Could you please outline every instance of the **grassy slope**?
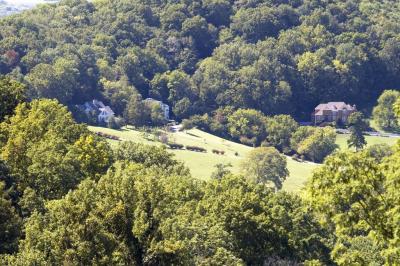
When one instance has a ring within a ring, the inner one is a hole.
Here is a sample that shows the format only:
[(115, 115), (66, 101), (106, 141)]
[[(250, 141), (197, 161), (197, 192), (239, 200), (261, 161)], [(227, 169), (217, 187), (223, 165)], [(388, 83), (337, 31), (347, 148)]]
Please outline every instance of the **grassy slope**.
[[(190, 145), (203, 147), (207, 149), (208, 153), (200, 153), (184, 150), (170, 150), (175, 154), (177, 159), (183, 161), (189, 168), (194, 177), (202, 179), (208, 179), (214, 170), (214, 166), (219, 163), (232, 164), (232, 171), (237, 174), (240, 170), (240, 162), (252, 148), (226, 140), (199, 130), (193, 129), (185, 132), (171, 133), (169, 136), (170, 141), (186, 145)], [(309, 163), (302, 163), (295, 161), (288, 157), (288, 167), (290, 174), (284, 184), (284, 189), (288, 191), (297, 191), (301, 189), (306, 181), (311, 175), (313, 170), (319, 166), (317, 164)], [(150, 141), (145, 139), (142, 133), (131, 129), (115, 130), (97, 127), (88, 127), (93, 131), (102, 132), (118, 136), (123, 140), (138, 142), (151, 145), (160, 145), (159, 142)], [(369, 145), (380, 143), (385, 143), (392, 145), (400, 138), (393, 138), (366, 136), (367, 141)], [(348, 135), (342, 135), (338, 134), (337, 143), (342, 150), (346, 150)], [(212, 154), (212, 149), (222, 150), (226, 152), (224, 156)], [(239, 155), (235, 155), (236, 151)], [(111, 141), (112, 144), (116, 143)]]
[[(214, 166), (219, 163), (232, 164), (232, 171), (237, 174), (240, 170), (240, 162), (252, 148), (226, 140), (196, 129), (192, 129), (185, 132), (171, 133), (169, 137), (171, 141), (185, 145), (190, 145), (203, 147), (207, 149), (208, 153), (200, 153), (184, 150), (172, 150), (178, 160), (183, 161), (191, 170), (192, 175), (197, 178), (204, 179), (208, 179), (214, 170)], [(304, 183), (318, 165), (311, 163), (302, 163), (295, 161), (288, 157), (288, 167), (290, 174), (284, 184), (284, 189), (288, 191), (297, 191), (302, 188)], [(153, 145), (160, 145), (160, 143), (146, 140), (140, 132), (133, 130), (114, 130), (105, 128), (93, 127), (88, 127), (93, 131), (102, 132), (118, 136), (123, 140), (132, 141)], [(211, 152), (212, 149), (222, 150), (226, 152), (224, 156), (216, 155)], [(239, 155), (235, 155), (236, 151)]]

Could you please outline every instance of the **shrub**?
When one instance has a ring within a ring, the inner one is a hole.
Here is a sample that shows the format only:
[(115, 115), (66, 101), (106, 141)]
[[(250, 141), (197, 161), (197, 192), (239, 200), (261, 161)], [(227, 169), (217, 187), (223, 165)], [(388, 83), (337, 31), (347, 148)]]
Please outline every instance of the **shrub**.
[(225, 151), (222, 151), (214, 149), (212, 151), (214, 154), (223, 155), (225, 154)]
[(206, 152), (208, 151), (204, 148), (196, 146), (186, 146), (186, 149), (191, 151), (200, 152)]
[(184, 119), (181, 124), (182, 126), (182, 128), (180, 129), (184, 130), (188, 130), (194, 128), (195, 126), (192, 120), (188, 119)]
[(115, 129), (117, 130), (122, 128), (124, 124), (124, 119), (119, 117), (115, 117), (113, 116), (108, 120), (107, 125), (107, 127), (111, 129)]
[(168, 135), (164, 133), (160, 134), (159, 138), (160, 142), (164, 143), (162, 144), (167, 144), (169, 139)]
[(257, 140), (255, 137), (250, 139), (250, 138), (243, 136), (241, 138), (240, 136), (240, 141), (242, 144), (254, 147), (256, 146)]
[(175, 143), (168, 143), (167, 146), (172, 149), (178, 149), (180, 150), (184, 148), (184, 145)]

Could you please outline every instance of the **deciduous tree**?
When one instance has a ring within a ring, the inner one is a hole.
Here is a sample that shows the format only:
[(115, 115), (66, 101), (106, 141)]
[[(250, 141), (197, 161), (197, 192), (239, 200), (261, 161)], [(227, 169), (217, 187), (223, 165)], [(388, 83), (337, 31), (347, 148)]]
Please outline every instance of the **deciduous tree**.
[(278, 152), (275, 148), (271, 147), (260, 147), (262, 148), (257, 148), (251, 151), (241, 165), (242, 170), (244, 175), (253, 180), (257, 183), (270, 184), (272, 183), (276, 189), (281, 189), (283, 182), (289, 174), (287, 167), (287, 162), (285, 157)]
[(373, 118), (376, 124), (382, 129), (391, 131), (395, 131), (399, 129), (398, 121), (395, 115), (394, 109), (394, 105), (400, 96), (400, 92), (393, 90), (387, 90), (379, 97), (377, 106), (373, 109)]

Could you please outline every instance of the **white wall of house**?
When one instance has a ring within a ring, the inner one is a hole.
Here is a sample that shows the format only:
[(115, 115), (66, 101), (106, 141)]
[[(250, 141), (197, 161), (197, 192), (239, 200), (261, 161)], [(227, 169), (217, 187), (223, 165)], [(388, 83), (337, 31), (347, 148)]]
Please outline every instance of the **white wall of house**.
[(155, 103), (155, 104), (159, 104), (159, 105), (161, 108), (163, 112), (165, 120), (169, 120), (169, 117), (170, 109), (169, 105), (166, 104), (160, 101), (156, 100), (152, 98), (148, 98), (144, 100), (144, 102)]

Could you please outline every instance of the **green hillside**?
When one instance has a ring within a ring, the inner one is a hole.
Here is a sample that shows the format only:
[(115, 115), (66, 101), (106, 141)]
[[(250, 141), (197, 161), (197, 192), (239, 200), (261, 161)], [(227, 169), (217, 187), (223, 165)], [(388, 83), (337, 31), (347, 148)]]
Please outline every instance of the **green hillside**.
[[(184, 162), (191, 172), (194, 177), (201, 179), (208, 179), (213, 171), (215, 170), (214, 166), (219, 163), (228, 164), (232, 164), (231, 172), (240, 173), (240, 162), (252, 148), (238, 143), (232, 142), (197, 129), (193, 129), (182, 132), (172, 133), (168, 135), (170, 141), (185, 145), (199, 146), (207, 149), (208, 153), (201, 153), (184, 150), (170, 150), (175, 154), (177, 159)], [(318, 167), (318, 164), (308, 162), (304, 163), (293, 160), (291, 157), (287, 157), (288, 168), (290, 175), (284, 183), (283, 189), (289, 191), (297, 191), (301, 189), (306, 181), (311, 175), (313, 170)], [(90, 130), (94, 132), (101, 132), (120, 137), (123, 141), (132, 141), (152, 145), (161, 145), (160, 142), (156, 142), (145, 138), (144, 134), (131, 128), (119, 130), (90, 126)], [(393, 146), (399, 138), (393, 138), (370, 136), (365, 136), (369, 146), (375, 144), (386, 143)], [(344, 135), (338, 134), (337, 139), (337, 143), (342, 150), (347, 150), (347, 143), (348, 135)], [(226, 152), (224, 156), (213, 154), (212, 149), (222, 150)], [(109, 140), (113, 145), (116, 141)], [(234, 155), (237, 151), (238, 156)]]
[[(208, 153), (199, 153), (186, 150), (171, 150), (176, 156), (176, 158), (184, 162), (190, 169), (193, 176), (200, 179), (208, 179), (214, 170), (214, 166), (219, 163), (232, 164), (232, 171), (239, 174), (240, 162), (252, 148), (247, 146), (229, 141), (207, 133), (197, 129), (193, 129), (182, 132), (170, 133), (169, 136), (170, 141), (185, 145), (190, 145), (202, 147), (207, 149)], [(300, 189), (312, 172), (318, 165), (313, 163), (303, 163), (295, 161), (288, 156), (288, 167), (290, 175), (285, 182), (283, 188), (288, 191), (296, 191)], [(150, 141), (144, 137), (143, 133), (132, 129), (115, 130), (106, 128), (96, 127), (89, 127), (92, 132), (101, 132), (120, 137), (122, 140), (138, 142), (153, 145), (160, 145), (159, 142)], [(212, 149), (222, 150), (226, 152), (224, 156), (213, 154)], [(237, 151), (238, 156), (234, 155)], [(116, 141), (111, 141), (112, 143)]]

